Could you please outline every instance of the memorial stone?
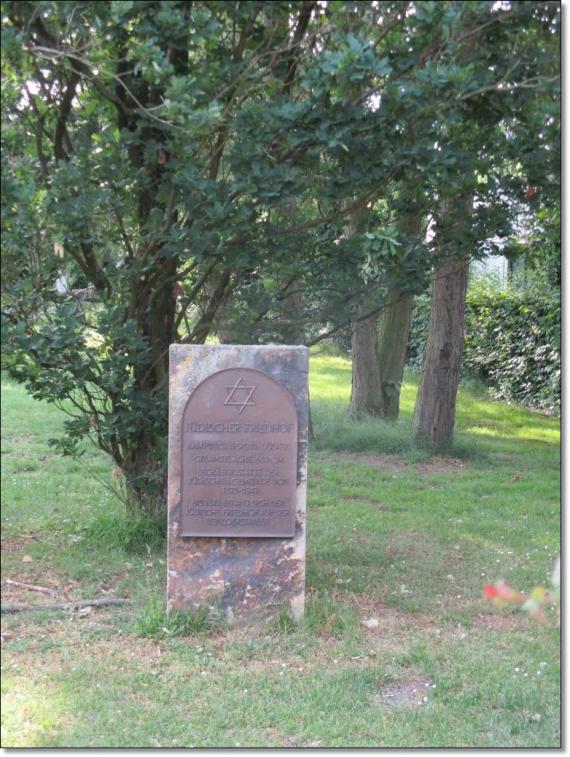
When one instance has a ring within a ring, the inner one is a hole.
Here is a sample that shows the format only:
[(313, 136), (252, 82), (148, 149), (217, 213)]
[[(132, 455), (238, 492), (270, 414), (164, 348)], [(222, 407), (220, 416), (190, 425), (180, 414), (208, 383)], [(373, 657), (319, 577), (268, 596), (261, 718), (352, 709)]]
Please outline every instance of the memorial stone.
[(218, 606), (229, 622), (245, 621), (286, 607), (294, 619), (302, 618), (304, 607), (307, 438), (308, 420), (308, 350), (302, 346), (171, 345), (170, 354), (168, 522), (168, 559), (167, 582), (168, 610), (189, 611), (199, 606)]

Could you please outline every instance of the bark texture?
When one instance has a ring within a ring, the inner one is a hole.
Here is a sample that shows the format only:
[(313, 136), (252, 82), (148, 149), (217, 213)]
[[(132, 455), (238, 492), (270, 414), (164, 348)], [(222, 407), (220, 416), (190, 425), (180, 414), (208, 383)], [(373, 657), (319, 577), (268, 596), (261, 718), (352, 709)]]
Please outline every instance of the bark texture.
[[(381, 416), (384, 412), (384, 405), (381, 376), (379, 369), (377, 336), (378, 337), (377, 323), (378, 315), (374, 315), (354, 323), (351, 337), (352, 357), (352, 391), (351, 404), (352, 412), (357, 415), (367, 414)], [(363, 303), (359, 309), (359, 316), (373, 310), (372, 303)]]
[(388, 292), (387, 302), (382, 317), (378, 334), (377, 358), (379, 367), (383, 406), (383, 414), (387, 419), (396, 420), (399, 414), (399, 404), (401, 387), (404, 370), (411, 316), (414, 306), (414, 296), (407, 294), (401, 294), (396, 291)]
[[(397, 420), (399, 413), (399, 404), (410, 326), (411, 316), (414, 306), (414, 296), (394, 287), (387, 292), (385, 309), (383, 311), (378, 334), (378, 356), (382, 387), (385, 419)], [(415, 245), (422, 235), (422, 213), (410, 214), (401, 214), (398, 220), (398, 227), (408, 245)], [(413, 208), (413, 199), (409, 205)]]
[[(353, 372), (352, 403), (353, 412), (378, 415), (390, 420), (397, 420), (399, 413), (399, 403), (410, 325), (411, 314), (414, 306), (414, 296), (406, 293), (396, 287), (390, 287), (386, 294), (380, 322), (378, 315), (354, 325), (352, 336)], [(404, 215), (399, 220), (399, 226), (409, 244), (415, 244), (414, 237), (420, 237), (422, 226), (422, 215)], [(360, 310), (360, 315), (378, 308), (378, 303), (367, 301)], [(354, 232), (354, 226), (348, 226), (347, 233)]]
[[(352, 364), (352, 376), (351, 409), (354, 415), (382, 415), (384, 411), (381, 380), (378, 362), (378, 339), (377, 313), (369, 317), (362, 317), (374, 310), (374, 302), (369, 298), (364, 298), (357, 311), (357, 319), (353, 322), (351, 338)], [(345, 229), (345, 236), (350, 237), (356, 233), (358, 220), (357, 214), (353, 214), (347, 223)]]
[[(454, 206), (460, 210), (461, 218), (455, 225), (455, 242), (450, 245), (450, 253), (455, 248), (456, 254), (448, 256), (434, 274), (429, 332), (421, 380), (415, 407), (411, 433), (415, 439), (429, 441), (439, 446), (448, 446), (452, 441), (455, 416), (455, 410), (464, 340), (464, 319), (469, 263), (469, 256), (457, 254), (457, 248), (461, 241), (458, 232), (460, 223), (465, 221), (465, 207), (472, 208), (473, 197), (463, 203)], [(446, 213), (454, 212), (450, 202)]]
[(166, 467), (161, 459), (164, 452), (156, 439), (148, 434), (141, 433), (139, 437), (139, 445), (130, 449), (123, 459), (122, 469), (126, 486), (126, 503), (127, 513), (131, 518), (141, 514), (154, 519), (158, 523), (162, 522), (164, 516), (167, 490), (167, 482)]

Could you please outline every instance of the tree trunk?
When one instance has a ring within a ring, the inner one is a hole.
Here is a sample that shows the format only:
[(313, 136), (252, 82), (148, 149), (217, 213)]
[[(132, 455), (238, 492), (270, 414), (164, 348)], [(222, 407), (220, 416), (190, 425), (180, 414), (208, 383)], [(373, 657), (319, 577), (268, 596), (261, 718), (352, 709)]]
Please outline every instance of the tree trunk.
[[(441, 447), (451, 445), (455, 416), (455, 409), (464, 339), (464, 317), (470, 256), (464, 254), (447, 257), (434, 274), (429, 332), (421, 380), (415, 407), (412, 425), (412, 435), (417, 440), (429, 441)], [(458, 232), (460, 220), (458, 215), (457, 222), (453, 224), (456, 239), (451, 243), (452, 250), (462, 243)], [(466, 203), (458, 203), (453, 207), (464, 214), (466, 205), (472, 208), (472, 195)], [(452, 209), (451, 202), (447, 209), (448, 214)]]
[[(364, 297), (357, 311), (358, 320), (353, 321), (351, 334), (352, 372), (351, 409), (354, 416), (367, 415), (380, 416), (384, 413), (381, 379), (378, 362), (377, 343), (378, 332), (377, 327), (378, 314), (365, 318), (365, 314), (374, 311), (374, 303), (368, 298)], [(357, 233), (357, 214), (352, 214), (345, 227), (345, 234), (348, 238)]]
[[(295, 276), (290, 286), (291, 291), (289, 308), (292, 310), (292, 325), (285, 335), (287, 344), (304, 345), (306, 341), (304, 320), (305, 310), (305, 301), (303, 289), (303, 279), (299, 276)], [(309, 441), (314, 441), (314, 430), (311, 406), (310, 395), (308, 395), (308, 433)]]
[[(384, 406), (381, 377), (379, 367), (377, 344), (377, 314), (354, 323), (351, 337), (352, 355), (352, 391), (351, 404), (352, 412), (356, 415), (367, 414), (381, 416), (384, 412)], [(359, 316), (373, 309), (371, 305), (364, 303), (359, 309)]]
[(305, 345), (305, 339), (304, 308), (305, 310), (304, 296), (302, 288), (303, 282), (301, 276), (295, 276), (290, 286), (291, 294), (288, 299), (288, 309), (291, 315), (291, 326), (285, 331), (286, 343), (292, 344)]
[(165, 461), (161, 459), (161, 446), (156, 438), (145, 437), (140, 439), (138, 445), (130, 450), (123, 462), (122, 470), (124, 475), (127, 497), (127, 515), (131, 517), (143, 514), (161, 523), (166, 512), (167, 490), (167, 478)]
[(377, 351), (383, 400), (383, 412), (386, 419), (397, 420), (399, 413), (399, 403), (410, 325), (411, 316), (414, 306), (414, 295), (400, 293), (396, 290), (390, 290), (388, 295), (379, 330)]
[(233, 344), (237, 343), (235, 338), (232, 332), (227, 329), (219, 329), (218, 334), (219, 340), (221, 344)]
[[(399, 402), (412, 312), (414, 307), (414, 296), (400, 290), (392, 286), (387, 293), (378, 336), (378, 356), (382, 387), (385, 419), (397, 420), (399, 415)], [(422, 213), (411, 214), (402, 213), (398, 219), (398, 227), (408, 245), (413, 249), (422, 234)], [(409, 202), (410, 207), (414, 207), (413, 198)]]

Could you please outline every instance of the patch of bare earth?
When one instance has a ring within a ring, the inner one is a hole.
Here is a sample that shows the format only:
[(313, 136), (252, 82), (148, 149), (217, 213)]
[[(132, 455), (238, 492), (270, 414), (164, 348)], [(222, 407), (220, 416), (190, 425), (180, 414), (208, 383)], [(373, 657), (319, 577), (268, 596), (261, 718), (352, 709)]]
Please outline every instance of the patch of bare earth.
[[(17, 551), (25, 548), (32, 542), (39, 542), (43, 544), (46, 544), (54, 548), (58, 548), (61, 546), (52, 541), (45, 539), (41, 533), (43, 532), (30, 532), (26, 533), (18, 533), (18, 540), (8, 538), (2, 539), (0, 546), (3, 552)], [(56, 536), (58, 532), (56, 530), (52, 530), (52, 534)]]
[[(463, 628), (451, 623), (438, 621), (436, 617), (424, 613), (404, 612), (394, 608), (382, 606), (379, 602), (371, 602), (361, 595), (356, 595), (352, 600), (358, 611), (363, 630), (368, 636), (371, 649), (378, 652), (387, 651), (392, 652), (405, 648), (410, 637), (419, 633), (433, 634), (436, 638), (449, 636), (462, 638)], [(473, 628), (497, 631), (518, 631), (523, 632), (531, 627), (528, 616), (524, 614), (493, 614), (477, 613), (472, 616)]]
[(366, 618), (373, 617), (379, 620), (380, 626), (391, 630), (393, 628), (404, 628), (411, 625), (416, 629), (426, 629), (436, 627), (438, 623), (428, 614), (405, 612), (394, 608), (383, 606), (380, 602), (368, 600), (364, 595), (356, 595), (351, 599), (358, 610), (361, 617)]
[[(24, 573), (17, 573), (14, 569), (9, 572), (4, 571), (2, 585), (2, 596), (4, 604), (44, 604), (74, 601), (87, 598), (81, 584), (68, 576), (42, 566), (41, 570), (32, 568)], [(97, 590), (91, 592), (90, 598), (104, 599), (106, 595), (127, 596), (124, 592), (120, 591), (120, 583), (126, 577), (126, 573), (114, 573), (98, 584)], [(23, 555), (22, 562), (33, 566), (34, 562), (29, 556)], [(15, 551), (21, 549), (23, 545), (14, 543), (10, 551)], [(6, 548), (3, 542), (2, 549)]]
[(5, 640), (8, 641), (19, 640), (18, 648), (5, 647), (3, 654), (9, 665), (14, 665), (23, 673), (32, 680), (38, 675), (50, 670), (62, 671), (73, 670), (79, 666), (87, 664), (108, 666), (118, 673), (146, 672), (156, 676), (169, 666), (167, 650), (156, 640), (122, 635), (116, 632), (106, 638), (97, 638), (93, 635), (99, 630), (114, 630), (100, 621), (89, 620), (90, 616), (81, 617), (69, 615), (64, 621), (57, 621), (48, 627), (44, 626), (40, 638), (36, 637), (32, 643), (20, 648), (26, 638), (21, 633)]
[(1, 550), (7, 552), (18, 551), (22, 549), (23, 545), (22, 543), (14, 540), (6, 538), (7, 539), (2, 539), (1, 544)]
[(385, 652), (394, 653), (406, 649), (411, 635), (415, 635), (423, 632), (430, 633), (438, 633), (443, 630), (437, 622), (431, 616), (421, 613), (403, 612), (394, 608), (386, 607), (377, 602), (371, 601), (360, 595), (355, 595), (352, 601), (357, 609), (361, 620), (362, 629), (367, 635), (371, 651), (380, 653)]
[(269, 726), (265, 731), (268, 743), (270, 741), (278, 743), (279, 747), (292, 748), (317, 748), (323, 746), (323, 741), (320, 739), (316, 739), (305, 742), (297, 740), (296, 738), (285, 734), (274, 726)]
[(398, 681), (382, 686), (374, 698), (374, 703), (379, 707), (383, 709), (389, 709), (399, 707), (411, 707), (418, 708), (428, 703), (428, 692), (431, 688), (431, 684), (426, 678), (411, 678), (404, 680)]
[(473, 617), (473, 625), (477, 628), (484, 628), (492, 630), (505, 631), (527, 630), (530, 627), (529, 616), (523, 613), (517, 614), (478, 614)]
[(5, 440), (11, 442), (24, 444), (34, 439), (35, 435), (31, 433), (9, 433), (2, 434)]
[[(378, 602), (368, 600), (357, 594), (352, 601), (359, 613), (362, 630), (367, 636), (370, 649), (369, 654), (397, 653), (408, 650), (410, 642), (422, 635), (434, 642), (439, 639), (464, 639), (467, 635), (465, 625), (438, 617), (437, 608), (434, 615), (417, 612), (408, 612), (385, 606)], [(512, 626), (502, 625), (498, 616), (496, 622), (485, 620), (496, 616), (477, 615), (480, 620), (473, 624), (482, 628), (497, 629), (524, 629), (525, 625), (515, 625), (513, 617), (511, 617)]]
[(396, 455), (381, 454), (377, 455), (366, 455), (362, 454), (337, 452), (330, 455), (339, 461), (356, 462), (372, 466), (386, 472), (394, 473), (408, 471), (423, 475), (442, 474), (461, 471), (466, 468), (465, 461), (457, 458), (439, 456), (435, 456), (422, 463), (411, 463)]

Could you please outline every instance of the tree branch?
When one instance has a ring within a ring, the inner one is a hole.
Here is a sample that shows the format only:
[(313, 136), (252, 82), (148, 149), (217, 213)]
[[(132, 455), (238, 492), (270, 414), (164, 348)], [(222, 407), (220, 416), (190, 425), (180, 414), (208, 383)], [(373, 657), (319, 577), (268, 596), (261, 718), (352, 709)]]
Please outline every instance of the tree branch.
[(69, 82), (66, 88), (59, 106), (58, 116), (54, 133), (54, 154), (57, 160), (69, 160), (69, 155), (63, 147), (64, 138), (66, 131), (67, 121), (69, 117), (72, 103), (76, 93), (77, 85), (80, 79), (80, 75), (77, 71), (72, 70)]
[(217, 312), (225, 303), (233, 288), (230, 284), (231, 278), (231, 271), (225, 271), (221, 275), (217, 283), (207, 304), (206, 309), (191, 333), (184, 342), (203, 344), (210, 331)]
[(218, 261), (214, 260), (195, 284), (190, 292), (187, 296), (187, 303), (183, 308), (177, 317), (175, 324), (175, 330), (177, 330), (188, 309), (194, 302), (196, 296), (203, 287), (215, 268)]
[(463, 101), (484, 93), (492, 91), (510, 91), (514, 89), (523, 89), (521, 88), (537, 89), (545, 83), (552, 83), (560, 80), (560, 75), (550, 77), (538, 76), (519, 82), (509, 84), (505, 82), (504, 78), (500, 81), (493, 84), (481, 87), (458, 98), (459, 100)]
[(96, 607), (112, 605), (121, 605), (130, 604), (132, 600), (124, 598), (112, 597), (98, 599), (84, 600), (79, 601), (51, 604), (26, 604), (22, 603), (14, 604), (1, 604), (0, 609), (1, 614), (9, 614), (26, 611), (63, 610), (76, 610), (88, 607)]
[(289, 94), (293, 85), (300, 57), (299, 52), (299, 47), (304, 37), (310, 21), (313, 11), (317, 4), (316, 2), (303, 0), (296, 28), (294, 34), (290, 50), (297, 50), (297, 55), (290, 51), (287, 71), (284, 81), (284, 93)]

